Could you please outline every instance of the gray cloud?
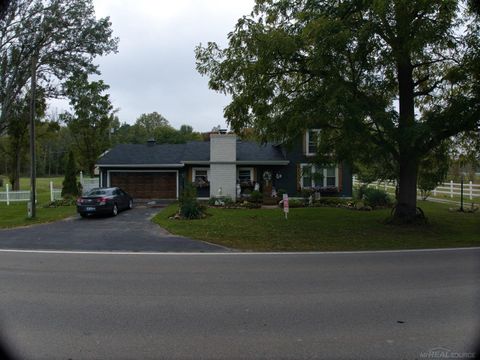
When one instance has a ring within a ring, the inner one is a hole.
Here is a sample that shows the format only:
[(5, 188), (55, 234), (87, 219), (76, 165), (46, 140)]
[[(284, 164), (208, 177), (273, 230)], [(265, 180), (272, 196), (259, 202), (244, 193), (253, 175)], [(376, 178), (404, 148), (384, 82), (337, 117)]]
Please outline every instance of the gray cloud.
[[(98, 59), (103, 80), (111, 86), (110, 93), (114, 106), (120, 108), (119, 117), (122, 122), (133, 123), (141, 113), (157, 111), (164, 115), (174, 127), (178, 127), (184, 123), (192, 125), (196, 130), (206, 131), (219, 124), (224, 125), (223, 110), (229, 99), (208, 89), (208, 78), (202, 78), (195, 70), (194, 47), (199, 44), (214, 41), (225, 46), (228, 32), (233, 29), (237, 19), (252, 11), (254, 0), (233, 1), (196, 0), (158, 1), (136, 1), (134, 9), (129, 1), (107, 0), (94, 0), (98, 17), (110, 15), (115, 35), (120, 38), (119, 53)], [(55, 102), (54, 106), (62, 107), (62, 103)]]

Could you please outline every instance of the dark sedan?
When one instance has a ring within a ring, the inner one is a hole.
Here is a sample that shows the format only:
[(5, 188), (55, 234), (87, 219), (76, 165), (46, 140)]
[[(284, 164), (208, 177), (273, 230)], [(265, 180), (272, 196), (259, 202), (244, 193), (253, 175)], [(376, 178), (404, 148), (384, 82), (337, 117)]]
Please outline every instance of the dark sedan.
[(133, 208), (133, 200), (131, 196), (118, 187), (113, 187), (109, 188), (97, 188), (93, 189), (83, 196), (77, 199), (77, 212), (83, 217), (87, 217), (88, 215), (101, 214), (109, 214), (115, 216), (117, 215), (119, 211)]

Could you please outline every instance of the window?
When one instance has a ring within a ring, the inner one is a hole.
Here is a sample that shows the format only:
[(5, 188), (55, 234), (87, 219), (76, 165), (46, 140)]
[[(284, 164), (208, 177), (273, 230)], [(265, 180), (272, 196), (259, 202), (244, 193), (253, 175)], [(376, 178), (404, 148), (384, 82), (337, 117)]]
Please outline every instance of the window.
[(209, 170), (206, 168), (193, 168), (192, 171), (192, 180), (195, 185), (201, 187), (209, 186)]
[(326, 169), (325, 170), (325, 185), (328, 186), (336, 186), (336, 169), (334, 168), (328, 168)]
[(316, 187), (338, 186), (338, 168), (316, 168), (315, 165), (309, 164), (301, 164), (301, 188), (305, 188)]
[(304, 166), (302, 166), (302, 188), (308, 188), (314, 186), (313, 184), (312, 171), (312, 166), (306, 165)]
[(238, 171), (238, 179), (240, 183), (249, 182), (253, 181), (253, 169), (251, 168), (239, 168)]
[(317, 152), (320, 130), (318, 129), (311, 129), (306, 132), (306, 155), (315, 155)]

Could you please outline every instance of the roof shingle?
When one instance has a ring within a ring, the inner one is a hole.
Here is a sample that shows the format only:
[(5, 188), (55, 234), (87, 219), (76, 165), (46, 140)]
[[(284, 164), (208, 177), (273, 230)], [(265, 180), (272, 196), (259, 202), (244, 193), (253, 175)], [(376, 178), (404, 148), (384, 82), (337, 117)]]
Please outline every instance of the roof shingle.
[[(151, 146), (144, 144), (121, 144), (114, 147), (97, 161), (97, 165), (167, 165), (180, 164), (184, 161), (200, 161), (202, 162), (210, 160), (210, 142), (194, 141), (181, 144), (158, 144)], [(249, 141), (237, 141), (237, 161), (282, 161), (286, 160), (281, 151), (278, 147), (268, 143), (264, 145)]]

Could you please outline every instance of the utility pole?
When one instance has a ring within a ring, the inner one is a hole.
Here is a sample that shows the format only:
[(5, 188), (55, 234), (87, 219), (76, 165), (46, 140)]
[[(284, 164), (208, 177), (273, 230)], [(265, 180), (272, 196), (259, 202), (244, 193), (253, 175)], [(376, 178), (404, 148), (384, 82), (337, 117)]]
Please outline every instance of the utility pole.
[(31, 78), (31, 90), (30, 113), (30, 174), (31, 178), (30, 195), (31, 211), (29, 215), (32, 219), (36, 217), (36, 165), (35, 142), (35, 123), (36, 101), (36, 73), (37, 59), (35, 54), (32, 59)]

